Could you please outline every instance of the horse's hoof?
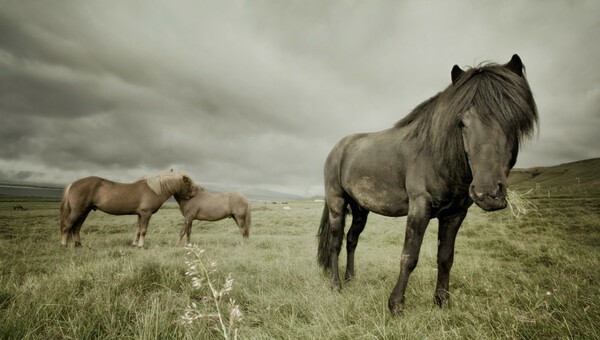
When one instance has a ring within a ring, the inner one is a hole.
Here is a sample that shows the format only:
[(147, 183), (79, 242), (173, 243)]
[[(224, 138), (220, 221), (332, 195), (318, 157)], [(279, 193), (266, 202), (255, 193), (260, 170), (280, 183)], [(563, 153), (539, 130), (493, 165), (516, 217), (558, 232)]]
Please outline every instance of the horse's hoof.
[(393, 316), (399, 316), (403, 314), (404, 310), (404, 304), (399, 302), (394, 301), (390, 299), (388, 301), (388, 307)]
[(448, 292), (444, 291), (442, 292), (437, 292), (434, 297), (434, 303), (441, 308), (445, 308), (449, 306), (449, 296)]
[(75, 242), (75, 247), (80, 247), (83, 245), (79, 242)]

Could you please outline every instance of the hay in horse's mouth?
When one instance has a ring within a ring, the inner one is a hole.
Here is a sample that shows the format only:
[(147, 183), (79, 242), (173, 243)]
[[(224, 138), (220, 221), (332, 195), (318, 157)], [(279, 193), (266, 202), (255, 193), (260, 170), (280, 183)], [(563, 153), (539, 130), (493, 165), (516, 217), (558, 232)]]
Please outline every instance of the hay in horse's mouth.
[(507, 191), (506, 200), (510, 209), (511, 213), (514, 218), (519, 218), (522, 216), (526, 215), (530, 212), (533, 212), (540, 216), (541, 215), (534, 204), (528, 198), (524, 197), (529, 194), (532, 190), (532, 189), (527, 192), (523, 194), (518, 193), (509, 189)]

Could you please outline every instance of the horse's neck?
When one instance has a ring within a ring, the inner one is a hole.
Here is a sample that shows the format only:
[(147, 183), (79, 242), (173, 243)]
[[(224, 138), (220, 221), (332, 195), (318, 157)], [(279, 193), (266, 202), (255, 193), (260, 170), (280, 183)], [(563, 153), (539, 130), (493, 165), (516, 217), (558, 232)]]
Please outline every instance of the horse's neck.
[(208, 192), (204, 189), (198, 191), (195, 197), (196, 200), (205, 200), (210, 199), (213, 194), (212, 194)]
[(160, 192), (158, 193), (151, 188), (148, 184), (147, 181), (143, 181), (146, 183), (144, 183), (148, 188), (148, 189), (152, 191), (156, 196), (165, 201), (176, 193), (172, 192), (165, 190), (161, 188)]

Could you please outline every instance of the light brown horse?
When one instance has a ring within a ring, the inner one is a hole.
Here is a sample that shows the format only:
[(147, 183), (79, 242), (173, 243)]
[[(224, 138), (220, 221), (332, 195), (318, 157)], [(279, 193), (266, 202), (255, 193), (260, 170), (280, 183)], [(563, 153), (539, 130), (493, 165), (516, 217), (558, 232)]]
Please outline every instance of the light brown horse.
[(241, 234), (244, 238), (248, 238), (251, 225), (251, 218), (250, 205), (246, 197), (242, 194), (237, 192), (215, 193), (209, 193), (203, 187), (196, 185), (197, 194), (191, 198), (185, 198), (177, 194), (173, 194), (180, 207), (181, 212), (185, 219), (184, 224), (180, 233), (180, 244), (185, 235), (188, 244), (190, 243), (190, 239), (192, 223), (195, 219), (203, 221), (217, 221), (229, 217), (233, 218), (239, 228)]
[(80, 231), (82, 225), (91, 210), (99, 210), (112, 215), (138, 215), (137, 232), (132, 245), (143, 247), (148, 224), (151, 217), (163, 204), (168, 198), (175, 194), (188, 199), (196, 194), (196, 186), (190, 177), (181, 173), (171, 171), (159, 174), (153, 177), (142, 179), (133, 183), (119, 183), (93, 176), (80, 179), (67, 186), (64, 191), (60, 209), (60, 223), (62, 237), (61, 244), (66, 247), (70, 237), (74, 236), (75, 246), (81, 246)]

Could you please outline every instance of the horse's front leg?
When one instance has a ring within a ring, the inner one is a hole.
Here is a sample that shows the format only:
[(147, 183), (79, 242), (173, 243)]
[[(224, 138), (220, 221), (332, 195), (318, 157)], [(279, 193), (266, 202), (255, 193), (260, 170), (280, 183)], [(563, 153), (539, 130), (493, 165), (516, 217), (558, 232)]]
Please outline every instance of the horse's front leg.
[(467, 213), (467, 209), (454, 215), (443, 217), (439, 217), (438, 246), (438, 256), (437, 254), (438, 270), (437, 285), (434, 300), (438, 306), (443, 307), (448, 305), (450, 296), (449, 293), (449, 281), (450, 271), (453, 263), (455, 240), (458, 231)]
[(139, 241), (141, 233), (141, 215), (138, 215), (138, 220), (136, 226), (136, 236), (135, 234), (134, 240), (132, 244), (134, 246), (138, 246)]
[(182, 227), (180, 234), (179, 244), (181, 245), (181, 241), (182, 241), (184, 236), (186, 236), (186, 245), (190, 245), (190, 240), (191, 228), (193, 220), (192, 218), (186, 218)]
[(140, 248), (144, 247), (145, 241), (145, 237), (150, 218), (151, 218), (152, 214), (148, 214), (146, 215), (141, 215), (141, 216), (139, 220), (139, 226), (138, 235), (139, 239), (138, 246)]
[(404, 308), (405, 292), (410, 275), (418, 263), (419, 254), (425, 231), (429, 222), (429, 202), (423, 197), (419, 197), (409, 203), (409, 211), (400, 267), (400, 272), (397, 283), (392, 292), (388, 300), (388, 306), (393, 315), (401, 314)]

